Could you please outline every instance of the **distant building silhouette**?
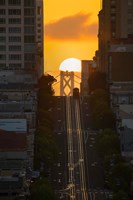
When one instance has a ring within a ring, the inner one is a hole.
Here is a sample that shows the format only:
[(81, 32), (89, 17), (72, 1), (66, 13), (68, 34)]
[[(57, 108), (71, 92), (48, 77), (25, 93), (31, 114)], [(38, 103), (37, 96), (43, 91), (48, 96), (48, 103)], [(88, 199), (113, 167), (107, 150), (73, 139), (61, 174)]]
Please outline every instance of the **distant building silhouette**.
[(133, 150), (131, 145), (133, 142), (132, 131), (133, 133), (133, 117), (132, 113), (133, 107), (133, 0), (102, 0), (102, 8), (99, 14), (99, 30), (98, 37), (99, 45), (98, 50), (96, 53), (96, 59), (97, 65), (99, 70), (106, 72), (107, 78), (110, 94), (110, 104), (112, 108), (116, 115), (117, 120), (116, 122), (117, 126), (116, 128), (120, 135), (121, 151), (122, 155), (132, 160), (133, 158)]
[[(129, 44), (128, 40), (130, 40), (130, 44), (133, 44), (133, 0), (126, 0), (128, 1), (122, 0), (103, 0), (102, 3), (102, 8), (100, 12), (99, 13), (99, 28), (98, 39), (99, 43), (98, 54), (99, 59), (98, 60), (98, 65), (100, 69), (100, 70), (104, 71), (108, 73), (108, 53), (110, 50), (110, 45), (116, 40), (117, 40), (117, 44), (119, 49), (119, 45), (123, 44), (123, 41), (125, 45), (126, 43), (126, 39)], [(119, 39), (119, 44), (118, 42)]]

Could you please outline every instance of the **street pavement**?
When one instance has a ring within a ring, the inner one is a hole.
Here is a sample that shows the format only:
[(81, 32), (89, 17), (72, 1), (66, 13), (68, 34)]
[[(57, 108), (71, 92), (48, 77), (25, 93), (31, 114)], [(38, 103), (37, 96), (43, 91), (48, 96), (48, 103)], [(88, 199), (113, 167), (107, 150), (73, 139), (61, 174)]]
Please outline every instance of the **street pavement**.
[[(88, 197), (88, 200), (104, 200), (108, 199), (108, 196), (112, 196), (110, 192), (104, 189), (104, 179), (102, 166), (96, 148), (96, 139), (98, 132), (90, 129), (90, 119), (88, 98), (80, 98), (80, 106), (81, 116), (80, 114), (83, 140), (83, 144), (85, 164), (85, 168)], [(56, 105), (55, 109), (52, 111), (54, 119), (54, 132), (55, 136), (59, 149), (57, 162), (52, 166), (50, 170), (49, 179), (57, 195), (58, 199), (70, 199), (69, 195), (70, 189), (69, 179), (68, 146), (67, 130), (66, 115), (66, 97), (55, 97)], [(74, 172), (76, 191), (76, 200), (82, 200), (81, 196), (80, 183), (80, 174), (78, 161), (79, 161), (78, 153), (77, 146), (78, 148), (77, 139), (77, 135), (75, 132), (76, 127), (75, 120), (75, 116), (72, 110), (72, 118), (73, 128), (72, 132), (73, 138), (73, 150), (75, 167)], [(75, 102), (72, 96), (71, 98), (71, 102)]]

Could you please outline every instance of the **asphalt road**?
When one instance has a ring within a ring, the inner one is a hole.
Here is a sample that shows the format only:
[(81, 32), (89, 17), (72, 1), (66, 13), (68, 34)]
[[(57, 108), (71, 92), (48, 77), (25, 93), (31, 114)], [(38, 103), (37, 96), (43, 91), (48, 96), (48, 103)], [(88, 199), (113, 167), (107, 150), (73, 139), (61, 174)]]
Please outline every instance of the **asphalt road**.
[(56, 140), (59, 148), (58, 159), (56, 163), (51, 167), (49, 174), (49, 178), (58, 197), (58, 199), (62, 199), (66, 200), (70, 199), (77, 200), (106, 200), (110, 193), (110, 192), (104, 189), (104, 185), (103, 172), (102, 166), (96, 150), (96, 139), (98, 132), (90, 130), (90, 120), (88, 98), (81, 98), (79, 103), (76, 103), (73, 97), (70, 97), (69, 102), (67, 97), (55, 97), (56, 103), (56, 108), (52, 111), (54, 119), (54, 131)]
[(86, 162), (86, 173), (88, 186), (89, 198), (91, 200), (104, 200), (108, 199), (109, 195), (111, 198), (111, 192), (105, 189), (104, 186), (104, 175), (102, 166), (101, 161), (98, 154), (96, 146), (96, 141), (98, 133), (98, 131), (92, 130), (91, 131), (90, 113), (90, 109), (89, 104), (88, 97), (84, 97), (86, 98), (82, 98), (80, 102), (81, 106), (81, 110), (82, 116), (81, 114), (82, 122), (82, 128), (84, 131), (84, 143)]

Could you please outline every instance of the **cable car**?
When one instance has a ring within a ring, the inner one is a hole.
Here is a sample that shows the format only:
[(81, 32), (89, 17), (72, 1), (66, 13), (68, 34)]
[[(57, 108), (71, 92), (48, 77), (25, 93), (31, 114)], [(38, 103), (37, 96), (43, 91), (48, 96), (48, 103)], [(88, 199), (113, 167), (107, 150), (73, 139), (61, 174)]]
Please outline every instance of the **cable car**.
[(73, 91), (73, 97), (75, 98), (79, 98), (79, 88), (74, 88)]

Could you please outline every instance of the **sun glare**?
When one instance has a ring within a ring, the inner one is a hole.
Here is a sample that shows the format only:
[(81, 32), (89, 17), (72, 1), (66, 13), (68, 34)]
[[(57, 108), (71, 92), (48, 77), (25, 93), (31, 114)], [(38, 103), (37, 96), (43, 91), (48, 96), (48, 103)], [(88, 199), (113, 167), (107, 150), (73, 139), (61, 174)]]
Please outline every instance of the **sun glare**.
[(79, 59), (73, 58), (67, 58), (69, 59), (65, 59), (60, 65), (60, 66), (59, 70), (63, 71), (67, 71), (72, 72), (70, 71), (77, 72), (81, 72), (81, 61)]

